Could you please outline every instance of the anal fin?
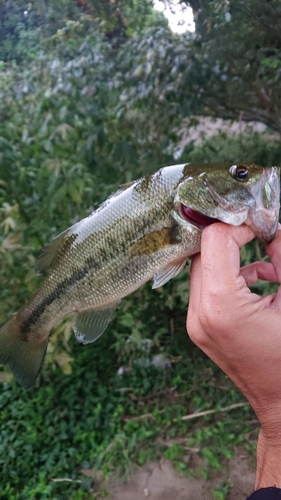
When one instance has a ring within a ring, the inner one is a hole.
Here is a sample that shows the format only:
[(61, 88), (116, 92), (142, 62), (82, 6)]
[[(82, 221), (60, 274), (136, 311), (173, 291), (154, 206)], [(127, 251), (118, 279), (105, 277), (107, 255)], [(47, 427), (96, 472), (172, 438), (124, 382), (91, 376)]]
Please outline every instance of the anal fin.
[(167, 266), (166, 266), (155, 273), (154, 278), (152, 289), (154, 289), (162, 286), (175, 276), (177, 276), (184, 267), (187, 259), (186, 258), (183, 260), (177, 261), (175, 264), (175, 262)]
[(75, 317), (74, 326), (74, 331), (77, 341), (86, 344), (96, 341), (104, 332), (113, 316), (114, 313), (120, 302), (118, 301), (117, 303), (113, 303), (104, 308), (86, 311), (80, 313)]

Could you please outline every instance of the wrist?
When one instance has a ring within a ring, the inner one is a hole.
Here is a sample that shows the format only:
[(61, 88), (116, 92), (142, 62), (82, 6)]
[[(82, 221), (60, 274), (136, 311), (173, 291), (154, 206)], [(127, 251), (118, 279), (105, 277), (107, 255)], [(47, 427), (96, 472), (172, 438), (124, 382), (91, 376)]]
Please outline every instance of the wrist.
[(259, 435), (257, 447), (257, 471), (255, 487), (256, 489), (261, 488), (265, 488), (271, 486), (275, 486), (281, 489), (281, 422), (277, 430), (276, 426), (263, 427), (262, 425)]
[(254, 404), (253, 402), (249, 401), (256, 414), (261, 426), (260, 435), (262, 440), (277, 446), (281, 445), (281, 402), (277, 396), (274, 400), (274, 403), (270, 403), (270, 401), (264, 399), (263, 404)]

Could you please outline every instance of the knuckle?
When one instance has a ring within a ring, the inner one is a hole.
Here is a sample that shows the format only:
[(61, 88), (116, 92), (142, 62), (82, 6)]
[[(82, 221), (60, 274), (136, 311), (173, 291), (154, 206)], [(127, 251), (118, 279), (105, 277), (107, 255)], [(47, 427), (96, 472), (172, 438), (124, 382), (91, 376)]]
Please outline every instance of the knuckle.
[(199, 321), (198, 320), (198, 316), (197, 318), (188, 316), (187, 319), (186, 326), (188, 335), (192, 342), (200, 348), (204, 350), (204, 348), (207, 344), (207, 340), (205, 331), (202, 328)]
[(241, 319), (241, 312), (238, 308), (234, 307), (233, 308), (225, 307), (222, 302), (219, 302), (212, 306), (209, 304), (208, 306), (204, 306), (199, 313), (199, 320), (202, 328), (206, 332), (209, 337), (216, 341), (220, 338), (220, 341), (226, 340), (232, 337), (233, 333), (240, 327)]
[(187, 332), (189, 336), (194, 343), (196, 343), (196, 339), (200, 333), (199, 330), (199, 326), (197, 318), (193, 316), (192, 317), (188, 314), (186, 322), (186, 326)]
[(230, 300), (232, 294), (230, 289), (227, 296), (219, 291), (213, 290), (206, 296), (202, 297), (199, 305), (197, 311), (193, 311), (187, 318), (187, 329), (189, 336), (194, 343), (203, 350), (209, 347), (211, 341), (218, 343), (223, 343), (231, 339), (234, 333), (241, 328), (241, 318), (245, 318), (245, 304), (236, 297), (236, 301)]
[(210, 333), (213, 329), (217, 328), (218, 324), (221, 320), (223, 315), (223, 306), (219, 296), (215, 293), (211, 293), (208, 297), (208, 299), (201, 303), (200, 310), (199, 308), (198, 314), (199, 320), (202, 328)]
[(206, 307), (202, 307), (199, 313), (199, 319), (201, 326), (204, 330), (204, 331), (211, 332), (216, 325), (217, 319), (213, 313), (213, 311)]

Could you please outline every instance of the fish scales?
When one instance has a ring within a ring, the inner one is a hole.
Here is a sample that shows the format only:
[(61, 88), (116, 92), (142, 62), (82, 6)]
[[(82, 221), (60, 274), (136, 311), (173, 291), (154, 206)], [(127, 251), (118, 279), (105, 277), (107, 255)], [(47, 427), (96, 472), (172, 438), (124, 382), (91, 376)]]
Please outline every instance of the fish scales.
[[(121, 202), (115, 198), (105, 206), (107, 212), (104, 218), (104, 209), (98, 210), (94, 219), (90, 216), (74, 226), (73, 230), (78, 231), (76, 240), (72, 239), (72, 246), (69, 250), (69, 258), (64, 260), (58, 259), (53, 271), (43, 284), (35, 299), (29, 306), (22, 311), (22, 326), (21, 331), (26, 335), (29, 329), (31, 335), (48, 321), (47, 326), (50, 330), (57, 319), (73, 312), (110, 303), (114, 298), (121, 299), (124, 293), (124, 285), (127, 290), (125, 295), (133, 291), (135, 283), (144, 282), (152, 277), (155, 266), (154, 259), (150, 262), (149, 276), (143, 276), (143, 260), (141, 255), (134, 259), (130, 275), (126, 275), (126, 283), (123, 283), (124, 275), (122, 271), (126, 264), (129, 241), (137, 242), (142, 236), (149, 224), (151, 232), (157, 233), (163, 227), (172, 223), (170, 211), (172, 202), (171, 188), (175, 188), (182, 176), (182, 169), (178, 168), (178, 172), (167, 171), (160, 175), (151, 176), (146, 184), (141, 180), (124, 192)], [(97, 287), (93, 291), (92, 273)], [(115, 289), (107, 284), (117, 281)], [(153, 197), (157, 200), (157, 204), (152, 204)], [(167, 252), (163, 251), (164, 264)], [(67, 304), (64, 302), (68, 291)]]
[(154, 287), (161, 286), (182, 269), (188, 257), (200, 251), (201, 234), (205, 226), (218, 220), (235, 225), (247, 223), (261, 240), (268, 241), (273, 238), (277, 227), (279, 208), (279, 170), (276, 166), (266, 169), (255, 164), (184, 164), (164, 168), (127, 186), (123, 186), (92, 214), (71, 227), (52, 241), (38, 258), (37, 267), (39, 271), (49, 271), (48, 275), (31, 301), (0, 328), (0, 362), (8, 364), (21, 384), (28, 387), (34, 383), (44, 358), (50, 332), (55, 324), (66, 315), (76, 314), (75, 331), (77, 339), (84, 343), (92, 342), (102, 334), (122, 298), (131, 293), (154, 276)]

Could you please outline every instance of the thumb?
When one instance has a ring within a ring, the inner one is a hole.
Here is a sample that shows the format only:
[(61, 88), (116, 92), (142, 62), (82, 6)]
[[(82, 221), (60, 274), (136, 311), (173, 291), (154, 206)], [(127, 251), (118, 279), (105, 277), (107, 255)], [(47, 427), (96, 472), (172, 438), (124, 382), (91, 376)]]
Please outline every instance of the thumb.
[(201, 262), (202, 284), (202, 294), (207, 294), (211, 291), (215, 293), (216, 290), (224, 292), (237, 283), (237, 279), (240, 275), (240, 247), (252, 240), (255, 236), (251, 229), (245, 225), (237, 227), (232, 226), (221, 223), (216, 223), (206, 228), (203, 232), (201, 247)]

